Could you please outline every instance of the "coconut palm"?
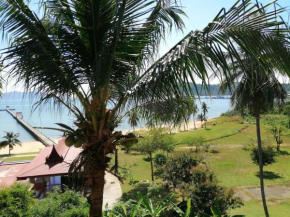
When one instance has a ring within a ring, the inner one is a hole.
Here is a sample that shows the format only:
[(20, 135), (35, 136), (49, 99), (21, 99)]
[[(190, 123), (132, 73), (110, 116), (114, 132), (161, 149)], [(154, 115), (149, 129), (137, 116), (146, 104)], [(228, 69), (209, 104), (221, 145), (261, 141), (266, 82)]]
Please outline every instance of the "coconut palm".
[(196, 103), (194, 103), (192, 113), (193, 120), (194, 126), (195, 131), (196, 129), (196, 125), (195, 120), (196, 122), (195, 117), (199, 110)]
[(130, 113), (129, 116), (128, 121), (131, 127), (133, 127), (133, 131), (135, 131), (135, 127), (138, 125), (139, 119), (138, 114), (136, 110), (137, 109), (133, 109)]
[[(287, 93), (284, 87), (278, 80), (275, 76), (276, 70), (272, 69), (269, 65), (264, 65), (263, 68), (260, 66), (253, 60), (244, 55), (244, 64), (243, 68), (234, 73), (232, 78), (235, 80), (239, 80), (239, 82), (232, 94), (231, 99), (231, 103), (233, 107), (241, 110), (248, 109), (250, 114), (254, 116), (256, 120), (256, 130), (258, 146), (259, 158), (259, 164), (260, 182), (261, 192), (263, 203), (265, 215), (268, 217), (269, 215), (264, 188), (263, 173), (263, 164), (262, 147), (260, 127), (260, 114), (268, 110), (273, 108), (274, 102), (279, 104), (283, 104), (287, 96)], [(224, 81), (223, 83), (224, 87), (229, 85), (229, 81)]]
[(204, 113), (200, 113), (197, 117), (197, 121), (198, 119), (201, 123), (201, 128), (203, 128), (203, 122), (205, 119), (204, 115), (202, 114)]
[(201, 107), (203, 114), (205, 127), (206, 129), (206, 122), (207, 118), (206, 120), (206, 115), (208, 112), (208, 110), (209, 108), (205, 102), (202, 102)]
[[(288, 30), (283, 27), (274, 28), (284, 23), (276, 19), (285, 9), (278, 9), (273, 13), (271, 4), (265, 6), (253, 5), (250, 0), (238, 2), (227, 11), (223, 10), (201, 31), (192, 31), (185, 35), (183, 39), (161, 57), (157, 58), (161, 41), (174, 30), (180, 31), (184, 30), (183, 13), (178, 0), (97, 0), (93, 1), (83, 0), (39, 0), (40, 15), (30, 9), (28, 0), (7, 0), (0, 2), (0, 30), (9, 45), (1, 51), (4, 68), (10, 77), (23, 84), (26, 90), (38, 93), (39, 99), (37, 105), (54, 102), (54, 104), (66, 106), (75, 117), (74, 128), (61, 124), (59, 129), (67, 135), (66, 144), (78, 146), (82, 144), (83, 150), (71, 165), (71, 173), (84, 171), (89, 181), (85, 183), (91, 187), (90, 202), (90, 216), (102, 216), (102, 208), (105, 171), (110, 160), (109, 155), (114, 152), (116, 145), (129, 140), (136, 139), (115, 130), (131, 108), (137, 108), (149, 117), (162, 115), (147, 109), (147, 102), (174, 99), (179, 100), (187, 96), (193, 96), (194, 91), (189, 87), (191, 81), (196, 87), (195, 78), (200, 78), (206, 86), (209, 70), (214, 72), (217, 70), (227, 76), (231, 73), (224, 52), (228, 52), (232, 59), (240, 59), (235, 46), (241, 46), (253, 59), (257, 55), (256, 42), (261, 40), (268, 54), (272, 56), (271, 62), (284, 71), (290, 68), (288, 51), (283, 41), (284, 35), (280, 34)], [(258, 64), (264, 64), (265, 59), (257, 59)], [(80, 103), (79, 107), (74, 106), (76, 98)]]
[(9, 148), (9, 154), (10, 156), (10, 151), (13, 150), (14, 146), (19, 145), (21, 146), (21, 141), (18, 140), (19, 135), (18, 133), (14, 134), (13, 132), (6, 132), (6, 135), (2, 138), (6, 139), (4, 141), (0, 142), (0, 149), (4, 148), (8, 146)]

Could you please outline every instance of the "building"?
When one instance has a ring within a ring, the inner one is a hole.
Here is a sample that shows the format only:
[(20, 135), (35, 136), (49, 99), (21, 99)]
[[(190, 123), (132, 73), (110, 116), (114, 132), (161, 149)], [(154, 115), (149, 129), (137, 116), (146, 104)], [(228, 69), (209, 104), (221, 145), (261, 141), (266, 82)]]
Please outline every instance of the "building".
[(68, 175), (69, 169), (71, 163), (78, 155), (83, 149), (72, 147), (67, 147), (65, 144), (65, 138), (62, 138), (57, 145), (50, 146), (46, 147), (28, 164), (16, 175), (17, 180), (24, 180), (28, 179), (31, 184), (33, 184), (32, 190), (35, 190), (37, 198), (42, 198), (45, 196), (46, 192), (50, 191), (54, 187), (62, 187), (63, 181), (63, 177)]

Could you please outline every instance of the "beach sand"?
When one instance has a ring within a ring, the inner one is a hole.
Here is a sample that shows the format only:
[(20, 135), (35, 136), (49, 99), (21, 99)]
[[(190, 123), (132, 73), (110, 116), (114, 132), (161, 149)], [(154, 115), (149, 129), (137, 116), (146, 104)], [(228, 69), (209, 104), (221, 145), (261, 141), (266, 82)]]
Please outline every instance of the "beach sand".
[[(39, 152), (45, 147), (41, 142), (37, 141), (33, 141), (29, 142), (24, 142), (23, 141), (22, 146), (17, 145), (13, 147), (15, 148), (11, 151), (11, 154), (22, 154), (35, 152)], [(181, 124), (181, 126), (172, 130), (173, 133), (182, 132), (180, 131), (188, 130), (190, 131), (195, 129), (194, 126), (194, 122), (192, 121), (191, 121), (187, 123), (189, 124), (187, 125)], [(8, 146), (0, 150), (0, 155), (5, 155), (9, 153)], [(195, 121), (195, 124), (196, 128), (199, 129), (201, 128), (201, 122), (199, 121)], [(123, 134), (125, 134), (133, 130), (131, 129), (127, 129), (129, 130), (122, 130)], [(58, 143), (58, 141), (62, 138), (57, 138), (59, 139), (53, 139), (54, 142)], [(209, 122), (214, 119), (210, 119), (206, 122)]]
[[(37, 141), (32, 141), (30, 142), (23, 142), (21, 146), (18, 145), (14, 146), (13, 150), (11, 150), (11, 154), (21, 154), (34, 152), (38, 152), (42, 150), (45, 147), (41, 142)], [(0, 155), (5, 155), (9, 153), (9, 151), (8, 146), (0, 150)], [(59, 138), (57, 139), (53, 139), (54, 142), (59, 143), (57, 142), (61, 139)]]
[[(195, 124), (194, 121), (189, 121), (187, 125), (183, 123), (178, 127), (177, 127), (170, 131), (173, 133), (176, 133), (184, 131), (191, 131), (201, 129), (201, 122), (199, 121), (195, 121)], [(124, 134), (128, 134), (126, 133), (131, 132), (134, 130), (130, 129), (126, 129), (128, 130), (123, 130), (122, 133)], [(136, 128), (135, 131), (142, 130), (147, 130), (147, 128)], [(216, 118), (210, 118), (212, 119), (208, 119), (207, 122), (210, 122), (214, 120)], [(161, 127), (168, 127), (165, 125), (163, 126)], [(204, 125), (204, 122), (203, 123)]]

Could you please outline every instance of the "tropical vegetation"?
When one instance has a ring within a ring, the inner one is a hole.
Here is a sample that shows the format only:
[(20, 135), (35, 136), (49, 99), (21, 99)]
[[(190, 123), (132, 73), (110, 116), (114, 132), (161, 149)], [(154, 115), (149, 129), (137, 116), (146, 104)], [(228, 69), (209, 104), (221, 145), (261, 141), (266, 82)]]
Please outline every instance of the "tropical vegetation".
[(6, 140), (0, 142), (0, 149), (2, 149), (6, 147), (8, 147), (9, 151), (9, 156), (11, 151), (12, 149), (13, 151), (14, 146), (18, 145), (22, 146), (20, 145), (22, 144), (20, 140), (18, 140), (19, 134), (20, 133), (16, 133), (16, 134), (12, 132), (6, 132), (6, 135), (2, 137)]
[[(160, 43), (173, 30), (182, 31), (185, 27), (182, 18), (185, 15), (178, 1), (108, 0), (89, 1), (85, 0), (72, 1), (58, 0), (39, 1), (40, 14), (31, 10), (28, 4), (31, 1), (9, 0), (0, 2), (0, 32), (9, 39), (7, 47), (2, 50), (3, 69), (8, 70), (8, 75), (20, 83), (24, 82), (25, 89), (37, 92), (40, 99), (37, 105), (53, 101), (57, 105), (65, 105), (75, 117), (75, 128), (60, 124), (61, 130), (70, 138), (68, 144), (78, 146), (82, 144), (83, 150), (71, 165), (71, 172), (76, 174), (84, 170), (89, 180), (91, 189), (90, 202), (90, 216), (102, 216), (102, 209), (105, 171), (110, 160), (108, 155), (115, 152), (117, 145), (136, 138), (115, 130), (125, 116), (129, 116), (132, 109), (137, 108), (143, 119), (162, 115), (164, 110), (156, 109), (152, 110), (148, 104), (156, 104), (171, 100), (178, 101), (180, 110), (187, 107), (184, 98), (195, 96), (193, 90), (188, 88), (191, 81), (195, 84), (198, 77), (207, 86), (210, 71), (230, 78), (237, 67), (229, 68), (229, 60), (237, 66), (244, 67), (244, 63), (240, 58), (240, 49), (260, 67), (267, 64), (283, 73), (289, 72), (288, 48), (285, 44), (285, 34), (288, 30), (277, 17), (285, 9), (272, 9), (273, 4), (264, 5), (252, 4), (250, 0), (238, 1), (227, 11), (223, 10), (201, 31), (191, 31), (183, 39), (160, 58), (156, 58)], [(76, 98), (80, 103), (80, 107), (74, 106)], [(173, 109), (171, 119), (175, 119)]]

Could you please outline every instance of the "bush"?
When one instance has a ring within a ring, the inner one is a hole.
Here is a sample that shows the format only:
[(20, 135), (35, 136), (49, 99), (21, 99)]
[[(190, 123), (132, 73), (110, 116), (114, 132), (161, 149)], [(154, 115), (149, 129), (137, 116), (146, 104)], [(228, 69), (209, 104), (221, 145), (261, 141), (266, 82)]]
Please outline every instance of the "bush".
[(156, 173), (155, 171), (156, 176), (162, 179), (167, 182), (175, 188), (177, 187), (177, 185), (182, 183), (183, 182), (187, 183), (191, 182), (192, 175), (191, 170), (193, 167), (197, 166), (200, 162), (201, 161), (197, 159), (188, 154), (183, 154), (179, 155), (174, 155), (168, 158), (165, 164), (161, 167), (157, 168)]
[(160, 184), (152, 183), (154, 184), (144, 183), (139, 183), (131, 190), (123, 194), (120, 200), (122, 202), (126, 202), (130, 200), (138, 200), (137, 194), (138, 192), (142, 194), (147, 196), (155, 203), (159, 202), (160, 200), (168, 194), (168, 191), (164, 185)]
[(220, 211), (222, 215), (226, 215), (230, 208), (231, 209), (232, 209), (240, 207), (243, 205), (242, 201), (239, 197), (235, 197), (234, 195), (234, 191), (231, 189), (227, 190), (227, 189), (219, 185), (215, 182), (209, 181), (207, 181), (194, 186), (190, 196), (192, 205), (193, 214), (197, 215), (204, 214), (211, 216), (212, 212), (211, 211), (211, 207), (214, 206), (215, 199), (218, 203)]
[[(274, 148), (270, 146), (262, 146), (263, 166), (266, 166), (274, 163), (278, 160), (275, 159), (276, 154)], [(259, 165), (259, 156), (258, 147), (254, 147), (256, 148), (253, 148), (251, 154), (251, 158), (253, 162), (254, 163), (258, 165)]]
[(63, 192), (58, 188), (54, 188), (51, 193), (50, 191), (46, 198), (41, 200), (37, 200), (32, 208), (31, 207), (30, 214), (31, 216), (44, 217), (52, 217), (56, 216), (69, 217), (87, 217), (89, 213), (89, 204), (87, 203), (87, 199), (83, 197), (78, 193), (71, 190), (67, 190)]
[(161, 153), (159, 153), (155, 155), (154, 162), (156, 166), (163, 166), (166, 162), (167, 159), (165, 155)]
[(29, 184), (22, 184), (16, 183), (9, 187), (4, 187), (4, 188), (0, 190), (0, 216), (5, 217), (16, 217), (20, 216), (24, 217), (26, 216), (30, 216), (29, 211), (29, 209), (33, 202), (32, 195), (33, 195), (33, 191), (29, 191)]

